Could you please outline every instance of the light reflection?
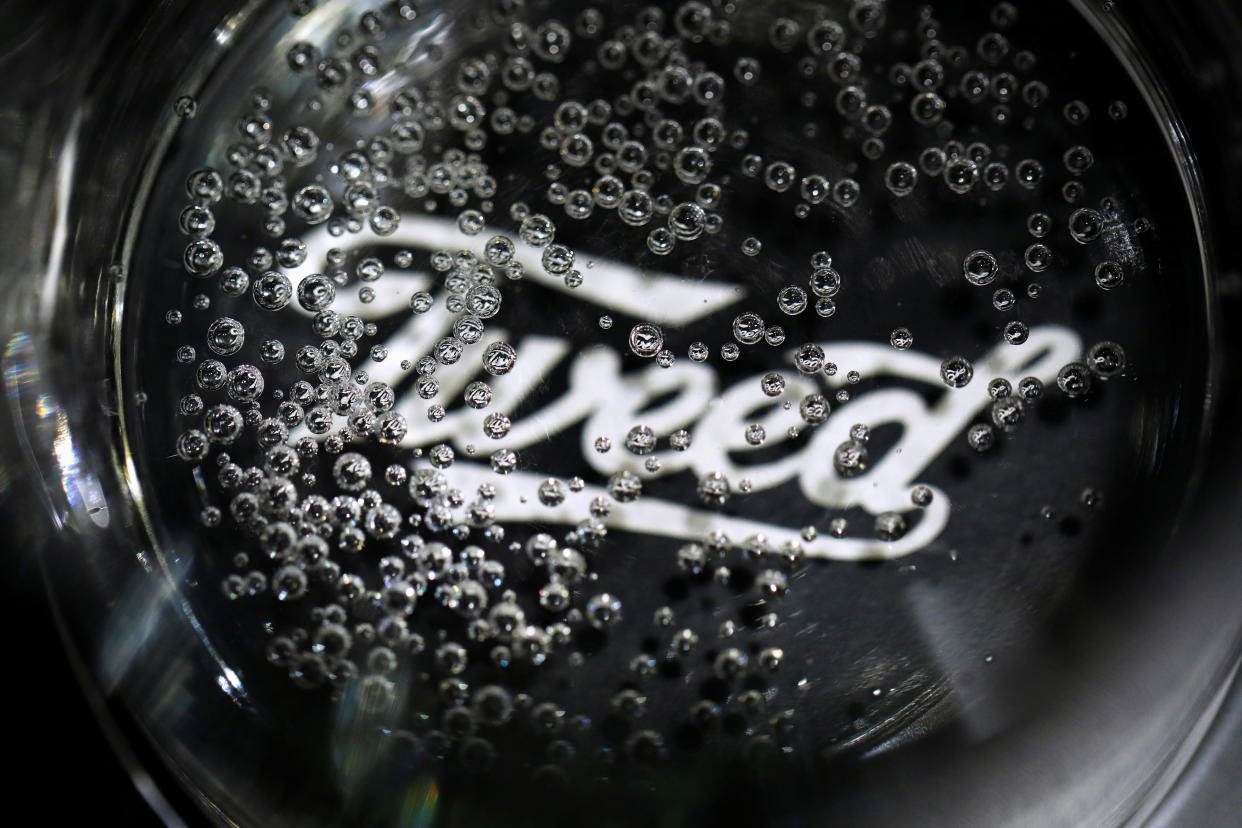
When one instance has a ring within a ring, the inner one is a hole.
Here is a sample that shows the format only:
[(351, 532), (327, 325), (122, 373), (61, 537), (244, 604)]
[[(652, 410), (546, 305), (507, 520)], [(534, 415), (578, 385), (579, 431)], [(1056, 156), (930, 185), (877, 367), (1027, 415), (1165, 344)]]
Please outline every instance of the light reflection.
[(421, 777), (410, 784), (405, 792), (397, 823), (404, 828), (429, 828), (434, 822), (438, 809), (439, 790), (435, 782), (431, 777)]
[[(55, 469), (47, 469), (45, 479), (57, 478), (65, 499), (64, 504), (54, 498), (49, 504), (56, 524), (62, 527), (70, 514), (85, 515), (100, 529), (110, 524), (108, 505), (98, 480), (84, 469), (70, 429), (68, 416), (51, 395), (45, 393), (34, 396), (33, 405), (26, 410), (29, 425), (38, 429), (38, 433), (23, 432), (25, 448), (41, 467), (49, 449), (46, 445), (50, 439), (50, 457)], [(4, 373), (7, 396), (17, 404), (19, 419), (22, 414), (23, 403), (29, 404), (31, 386), (38, 380), (39, 374), (29, 358), (34, 343), (26, 333), (18, 332), (9, 339), (4, 353), (5, 366)], [(49, 433), (42, 432), (41, 423), (45, 423)]]

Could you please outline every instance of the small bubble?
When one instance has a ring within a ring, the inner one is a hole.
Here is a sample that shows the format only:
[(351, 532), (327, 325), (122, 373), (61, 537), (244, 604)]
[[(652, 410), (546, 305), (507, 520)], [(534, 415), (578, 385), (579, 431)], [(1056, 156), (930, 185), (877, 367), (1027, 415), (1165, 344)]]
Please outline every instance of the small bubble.
[(940, 373), (943, 383), (952, 388), (960, 388), (966, 386), (973, 377), (973, 364), (963, 356), (954, 356), (943, 361), (940, 368)]
[(1093, 384), (1091, 373), (1086, 365), (1076, 362), (1063, 366), (1058, 373), (1056, 380), (1058, 388), (1069, 398), (1076, 399), (1086, 396)]
[(991, 425), (983, 423), (978, 423), (973, 425), (968, 429), (967, 436), (968, 445), (977, 452), (982, 453), (989, 451), (995, 445), (995, 432)]
[(1020, 345), (1026, 342), (1029, 337), (1029, 330), (1026, 324), (1017, 320), (1013, 320), (1006, 324), (1004, 330), (1004, 337), (1007, 342), (1012, 345)]
[(995, 256), (986, 250), (976, 250), (966, 256), (963, 261), (963, 269), (965, 277), (971, 284), (979, 286), (990, 284), (997, 277), (999, 270), (999, 266)]
[(761, 379), (761, 389), (766, 396), (771, 397), (777, 397), (784, 391), (786, 384), (786, 380), (782, 374), (775, 372), (770, 372)]
[(915, 167), (907, 162), (895, 162), (889, 166), (885, 174), (885, 185), (892, 194), (898, 197), (905, 197), (910, 195), (916, 187), (918, 179), (918, 173)]
[(993, 293), (992, 302), (993, 306), (996, 310), (1004, 312), (1013, 308), (1016, 304), (1016, 297), (1012, 291), (1006, 288), (1002, 288), (997, 290)]
[(1103, 379), (1107, 379), (1116, 376), (1124, 370), (1126, 363), (1125, 353), (1121, 346), (1114, 342), (1108, 341), (1103, 341), (1092, 346), (1088, 351), (1086, 358), (1087, 365), (1095, 374)]
[(1124, 269), (1118, 262), (1107, 260), (1097, 265), (1094, 272), (1094, 279), (1097, 286), (1104, 290), (1111, 290), (1123, 285), (1125, 278)]
[(1069, 220), (1069, 231), (1072, 238), (1080, 244), (1087, 244), (1098, 239), (1103, 229), (1103, 221), (1099, 212), (1089, 208), (1081, 208), (1072, 213)]
[(661, 329), (657, 326), (647, 323), (640, 323), (632, 328), (628, 341), (631, 351), (636, 355), (643, 358), (652, 358), (662, 349), (664, 341)]
[(174, 111), (176, 116), (184, 120), (189, 120), (193, 118), (197, 112), (198, 104), (194, 97), (188, 95), (184, 95), (177, 98), (174, 104)]

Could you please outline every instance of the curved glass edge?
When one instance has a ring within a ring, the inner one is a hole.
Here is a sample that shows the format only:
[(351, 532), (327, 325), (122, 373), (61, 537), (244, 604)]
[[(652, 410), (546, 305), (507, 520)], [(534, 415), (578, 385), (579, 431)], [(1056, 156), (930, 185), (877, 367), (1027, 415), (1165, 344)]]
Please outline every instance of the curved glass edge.
[[(145, 88), (124, 90), (134, 108), (165, 106), (168, 89), (195, 89), (214, 57), (225, 54), (239, 25), (263, 2), (252, 0), (221, 23), (222, 9), (199, 8), (196, 15), (178, 15), (177, 4), (103, 0), (81, 7), (55, 3), (13, 10), (12, 41), (0, 37), (0, 67), (10, 67), (0, 105), (0, 172), (7, 196), (0, 208), (0, 250), (6, 254), (0, 278), (7, 299), (0, 306), (5, 403), (0, 418), (0, 503), (38, 570), (59, 636), (78, 684), (107, 741), (136, 790), (165, 825), (198, 824), (204, 812), (216, 824), (233, 825), (174, 763), (141, 715), (122, 698), (132, 660), (148, 638), (144, 633), (125, 653), (99, 648), (119, 624), (115, 604), (129, 605), (123, 622), (138, 622), (152, 635), (172, 636), (185, 622), (169, 615), (178, 604), (166, 568), (154, 565), (155, 546), (140, 541), (143, 518), (126, 491), (121, 394), (104, 342), (124, 303), (124, 249), (114, 250), (115, 226), (105, 233), (83, 233), (84, 214), (98, 229), (115, 222), (116, 213), (89, 215), (88, 209), (123, 202), (130, 182), (117, 178), (130, 170), (109, 168), (98, 175), (87, 173), (98, 149), (91, 126), (107, 117), (123, 93), (107, 86), (109, 63), (132, 58), (137, 48), (163, 52), (169, 72), (152, 74)], [(166, 116), (160, 120), (166, 141), (174, 124)], [(179, 57), (197, 68), (194, 76), (175, 63)], [(125, 583), (126, 594), (117, 598), (112, 589)], [(134, 126), (155, 121), (134, 118)]]
[[(1099, 30), (1111, 32), (1118, 56), (1131, 72), (1161, 81), (1138, 86), (1160, 93), (1148, 103), (1165, 117), (1166, 139), (1189, 162), (1180, 167), (1185, 185), (1198, 206), (1196, 228), (1200, 235), (1205, 286), (1213, 302), (1208, 329), (1214, 355), (1208, 399), (1211, 416), (1204, 420), (1203, 440), (1227, 441), (1236, 456), (1238, 440), (1225, 425), (1236, 421), (1240, 402), (1237, 387), (1221, 381), (1235, 371), (1238, 355), (1225, 345), (1238, 333), (1240, 251), (1225, 241), (1229, 228), (1238, 226), (1241, 207), (1236, 196), (1237, 182), (1242, 181), (1242, 157), (1229, 149), (1242, 131), (1242, 121), (1219, 116), (1242, 108), (1242, 14), (1236, 4), (1215, 0), (1171, 6), (1149, 0), (1138, 0), (1125, 6), (1106, 0), (1073, 0)], [(1232, 782), (1242, 771), (1242, 752), (1228, 749), (1242, 731), (1242, 627), (1236, 630), (1230, 657), (1219, 667), (1216, 681), (1205, 689), (1199, 711), (1188, 716), (1184, 739), (1169, 746), (1165, 764), (1127, 817), (1126, 825), (1161, 828), (1193, 824), (1220, 824), (1242, 811), (1242, 794)], [(1199, 469), (1198, 485), (1236, 487), (1236, 474), (1209, 462)], [(1216, 533), (1215, 541), (1225, 550), (1233, 546), (1227, 529)]]

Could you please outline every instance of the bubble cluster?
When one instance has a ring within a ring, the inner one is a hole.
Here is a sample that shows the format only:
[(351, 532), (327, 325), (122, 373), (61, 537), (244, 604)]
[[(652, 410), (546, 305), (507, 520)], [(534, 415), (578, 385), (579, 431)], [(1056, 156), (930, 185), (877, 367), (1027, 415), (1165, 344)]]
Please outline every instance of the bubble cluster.
[[(691, 1), (658, 6), (552, 9), (538, 4), (496, 3), (452, 53), (437, 44), (408, 51), (431, 17), (402, 2), (366, 11), (322, 42), (290, 41), (276, 61), (289, 82), (233, 96), (211, 142), (213, 166), (191, 169), (175, 212), (171, 264), (185, 297), (156, 305), (177, 345), (161, 357), (175, 373), (173, 453), (195, 473), (197, 522), (224, 537), (218, 600), (274, 611), (262, 654), (298, 688), (417, 708), (419, 750), (478, 774), (510, 761), (502, 729), (532, 729), (548, 759), (532, 771), (542, 779), (578, 765), (659, 761), (699, 739), (736, 738), (748, 754), (781, 756), (815, 740), (796, 695), (806, 652), (796, 634), (803, 577), (819, 557), (894, 557), (967, 513), (934, 457), (907, 479), (890, 471), (918, 454), (907, 418), (952, 419), (952, 475), (968, 460), (983, 481), (1054, 405), (1122, 392), (1144, 360), (1108, 339), (1044, 362), (1061, 308), (1124, 296), (1147, 278), (1139, 226), (1109, 180), (1113, 164), (1085, 98), (1120, 123), (1127, 105), (1060, 87), (1022, 43), (1016, 6), (1000, 2), (968, 26), (964, 10), (909, 11), (870, 0), (813, 10)], [(184, 132), (215, 117), (207, 97), (174, 102)], [(554, 691), (589, 666), (602, 691)], [(649, 535), (673, 534), (668, 559), (647, 558)], [(789, 125), (767, 116), (778, 100), (793, 108)], [(884, 399), (900, 418), (872, 419)], [(1068, 417), (1092, 416), (1094, 407), (1067, 405)], [(1018, 134), (1056, 141), (1047, 153)], [(656, 572), (668, 595), (642, 580)]]

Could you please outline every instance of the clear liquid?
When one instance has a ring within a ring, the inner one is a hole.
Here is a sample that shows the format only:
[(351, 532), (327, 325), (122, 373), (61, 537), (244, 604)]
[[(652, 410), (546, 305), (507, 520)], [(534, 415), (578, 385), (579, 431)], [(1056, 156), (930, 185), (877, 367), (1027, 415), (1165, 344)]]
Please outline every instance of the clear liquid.
[[(1118, 577), (1167, 533), (1192, 475), (1205, 365), (1200, 338), (1206, 314), (1191, 206), (1156, 115), (1111, 53), (1070, 7), (920, 19), (912, 4), (892, 3), (878, 24), (866, 10), (798, 8), (787, 25), (765, 10), (706, 16), (669, 7), (663, 22), (634, 8), (603, 8), (598, 33), (572, 9), (529, 9), (531, 84), (513, 65), (508, 22), (457, 4), (360, 35), (357, 11), (332, 3), (302, 19), (277, 9), (257, 21), (196, 94), (142, 217), (124, 321), (144, 404), (130, 418), (147, 504), (175, 553), (193, 612), (277, 738), (311, 746), (296, 767), (365, 791), (411, 764), (450, 793), (483, 774), (498, 793), (532, 780), (638, 778), (645, 784), (719, 786), (719, 766), (834, 767), (934, 731), (985, 734), (1036, 702), (1012, 687), (1087, 584)], [(228, 178), (298, 124), (318, 136), (316, 157), (298, 167), (287, 148), (272, 154), (283, 170), (254, 179), (292, 202), (305, 185), (325, 186), (334, 208), (322, 224), (227, 197), (186, 199), (186, 175), (206, 165)], [(186, 429), (204, 429), (201, 407), (250, 405), (195, 378), (203, 360), (257, 367), (265, 380), (256, 420), (197, 463), (171, 457)], [(257, 431), (297, 449), (309, 411), (380, 381), (392, 391), (335, 446), (326, 437), (351, 424), (337, 412), (312, 456), (266, 458)], [(187, 275), (178, 218), (189, 202), (209, 203), (223, 264), (203, 278)], [(296, 290), (310, 273), (327, 274), (336, 293), (330, 309), (376, 327), (356, 338), (313, 326)], [(471, 309), (488, 311), (486, 284), (501, 298), (478, 340), (434, 362), (435, 394), (414, 369)], [(342, 383), (297, 368), (298, 349), (330, 340), (357, 345)], [(351, 63), (343, 85), (323, 88), (336, 67), (290, 69), (290, 48), (303, 41)], [(293, 297), (277, 312), (258, 307), (253, 286), (271, 270), (287, 274)], [(509, 237), (523, 274), (479, 271), (495, 235)], [(222, 316), (241, 323), (245, 342), (232, 354), (211, 351), (207, 328)], [(629, 25), (663, 33), (628, 48), (619, 69), (604, 44)], [(481, 360), (493, 341), (515, 347), (514, 370), (494, 377)], [(334, 450), (368, 458), (369, 482), (340, 477)], [(301, 379), (326, 391), (274, 426)], [(548, 217), (564, 253), (540, 241), (521, 208)], [(951, 388), (941, 369), (955, 355), (971, 362), (971, 381)], [(345, 495), (322, 519), (280, 506)], [(258, 484), (221, 484), (222, 450)], [(540, 532), (579, 553), (538, 561)], [(253, 288), (230, 296), (220, 273), (241, 266)], [(276, 262), (282, 239), (306, 244), (305, 262)], [(336, 573), (302, 539), (320, 525)], [(476, 410), (463, 399), (471, 382), (487, 382), (492, 398)], [(1112, 369), (1096, 343), (1119, 343), (1125, 367)], [(489, 412), (510, 420), (499, 440), (484, 433)], [(372, 220), (376, 203), (399, 213), (396, 229)], [(494, 471), (499, 449), (515, 451), (516, 471)], [(590, 216), (575, 219), (565, 207), (590, 196)], [(648, 763), (676, 767), (676, 775), (642, 777)], [(646, 454), (635, 426), (650, 427), (657, 445)], [(824, 12), (843, 27), (821, 26), (808, 42), (808, 28)], [(431, 294), (431, 310), (411, 311), (418, 291)], [(655, 95), (659, 118), (632, 104)]]

